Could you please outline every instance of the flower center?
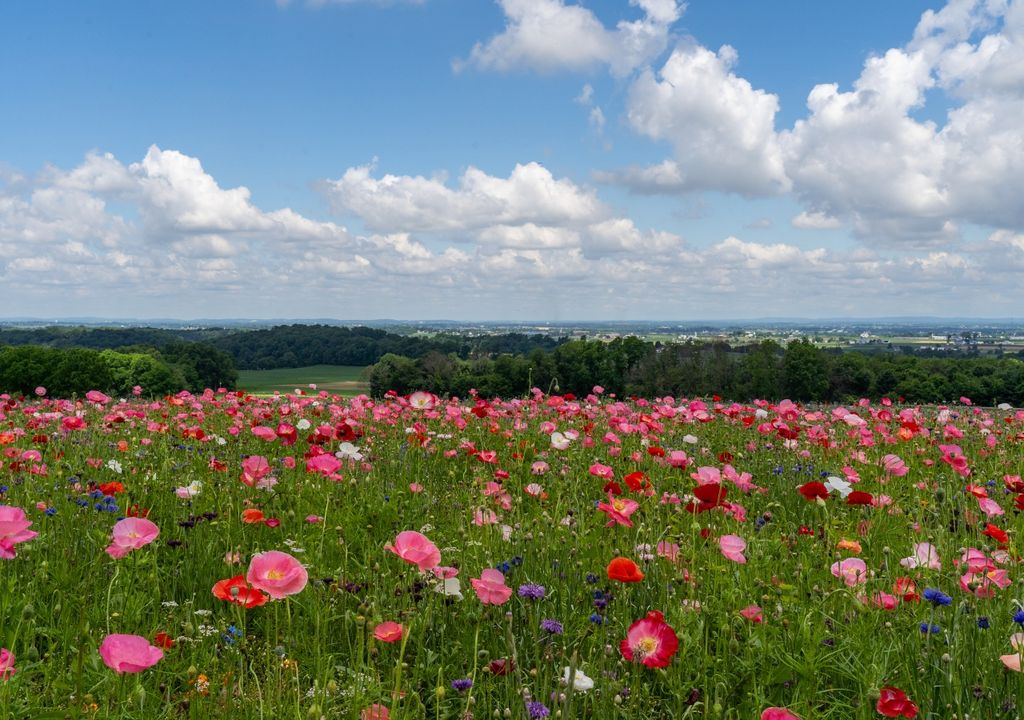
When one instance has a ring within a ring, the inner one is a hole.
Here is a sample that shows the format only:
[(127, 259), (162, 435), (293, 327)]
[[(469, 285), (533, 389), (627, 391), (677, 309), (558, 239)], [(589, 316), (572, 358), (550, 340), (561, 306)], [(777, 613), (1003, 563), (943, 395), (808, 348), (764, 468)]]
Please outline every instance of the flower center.
[(282, 579), (285, 575), (281, 570), (274, 569), (267, 572), (266, 579), (271, 580), (278, 580)]
[(649, 636), (641, 639), (634, 645), (634, 652), (642, 657), (642, 659), (647, 657), (654, 653), (657, 649), (658, 645), (656, 638)]

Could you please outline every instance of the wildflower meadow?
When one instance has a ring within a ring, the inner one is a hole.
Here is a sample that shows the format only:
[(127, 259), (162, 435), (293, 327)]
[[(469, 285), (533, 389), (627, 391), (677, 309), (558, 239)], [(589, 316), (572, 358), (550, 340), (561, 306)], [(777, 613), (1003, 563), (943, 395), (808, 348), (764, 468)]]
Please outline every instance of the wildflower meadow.
[(534, 392), (516, 399), (441, 399), (429, 393), (343, 398), (312, 387), (267, 397), (224, 391), (119, 399), (93, 391), (81, 399), (0, 395), (0, 718), (358, 718), (362, 720), (505, 718), (701, 718), (781, 720), (908, 718), (1019, 718), (1024, 698), (1024, 575), (1021, 565), (1024, 501), (1024, 412), (1008, 407), (914, 406), (886, 399), (831, 406), (673, 398), (616, 398), (597, 387), (585, 397)]

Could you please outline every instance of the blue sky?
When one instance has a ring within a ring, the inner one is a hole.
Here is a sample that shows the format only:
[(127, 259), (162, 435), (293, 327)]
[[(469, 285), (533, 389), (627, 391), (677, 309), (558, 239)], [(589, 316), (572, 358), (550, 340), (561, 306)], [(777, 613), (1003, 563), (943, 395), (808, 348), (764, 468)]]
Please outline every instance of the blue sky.
[(280, 317), (511, 319), (670, 319), (909, 314), (1020, 316), (1015, 272), (1024, 267), (1024, 216), (1012, 188), (1024, 181), (1024, 63), (1022, 3), (993, 0), (866, 2), (855, 4), (718, 0), (431, 0), (207, 3), (42, 2), (0, 5), (0, 296), (7, 316)]

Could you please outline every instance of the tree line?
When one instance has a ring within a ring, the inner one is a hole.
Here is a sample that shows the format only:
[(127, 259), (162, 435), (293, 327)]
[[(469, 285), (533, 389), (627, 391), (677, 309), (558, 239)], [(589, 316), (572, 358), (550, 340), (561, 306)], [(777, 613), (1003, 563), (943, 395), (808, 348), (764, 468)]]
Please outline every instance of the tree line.
[(147, 396), (158, 396), (178, 392), (184, 389), (199, 392), (206, 388), (234, 388), (238, 378), (238, 373), (229, 355), (207, 344), (174, 342), (160, 348), (128, 346), (119, 350), (25, 345), (0, 347), (0, 392), (30, 394), (41, 387), (51, 396), (68, 397), (82, 394), (90, 390), (99, 390), (121, 396), (130, 395), (137, 386)]
[(443, 333), (430, 336), (410, 336), (367, 327), (293, 324), (255, 330), (220, 328), (201, 329), (49, 327), (43, 328), (0, 328), (0, 345), (38, 345), (57, 348), (121, 349), (125, 347), (145, 347), (161, 349), (179, 343), (199, 343), (210, 346), (228, 354), (238, 369), (255, 370), (302, 367), (321, 364), (366, 366), (375, 363), (389, 353), (418, 359), (430, 353), (453, 354), (462, 359), (503, 354), (526, 354), (535, 349), (550, 351), (564, 341), (541, 334), (510, 333), (472, 337), (454, 333)]
[(947, 403), (965, 396), (980, 404), (1024, 404), (1024, 361), (1019, 357), (923, 357), (896, 351), (869, 353), (822, 349), (803, 339), (784, 346), (770, 339), (754, 345), (733, 347), (725, 342), (658, 344), (627, 336), (609, 341), (571, 340), (550, 351), (538, 348), (528, 353), (464, 359), (434, 351), (417, 358), (388, 354), (369, 370), (371, 394), (379, 397), (390, 390), (403, 394), (422, 388), (441, 395), (465, 396), (474, 388), (482, 397), (525, 395), (531, 387), (583, 396), (597, 386), (620, 396), (719, 396), (737, 400), (789, 398), (800, 401), (843, 402), (862, 397), (889, 397), (915, 403)]

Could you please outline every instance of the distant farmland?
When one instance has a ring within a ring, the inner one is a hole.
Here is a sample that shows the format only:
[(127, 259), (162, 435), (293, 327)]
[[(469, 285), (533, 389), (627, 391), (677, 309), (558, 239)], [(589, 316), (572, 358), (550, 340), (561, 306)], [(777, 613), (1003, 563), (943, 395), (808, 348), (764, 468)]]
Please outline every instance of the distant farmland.
[(299, 388), (309, 393), (309, 384), (315, 384), (317, 389), (347, 396), (352, 396), (368, 392), (369, 385), (363, 374), (366, 368), (362, 366), (315, 365), (306, 367), (266, 370), (240, 370), (237, 388), (255, 394), (290, 393)]

